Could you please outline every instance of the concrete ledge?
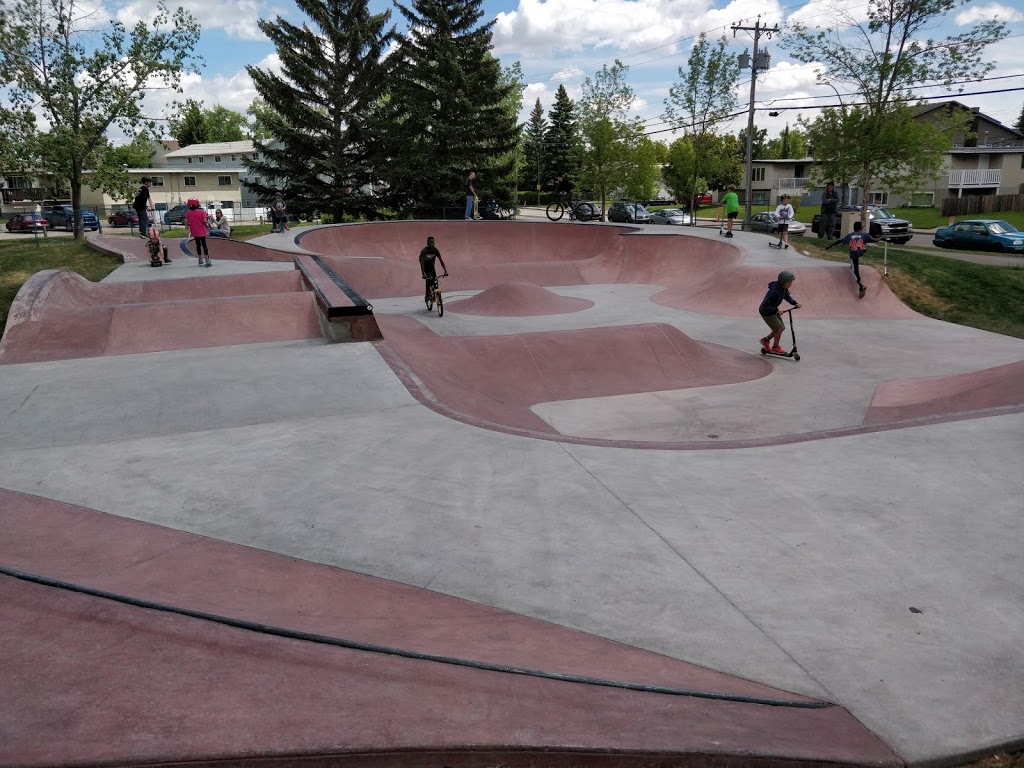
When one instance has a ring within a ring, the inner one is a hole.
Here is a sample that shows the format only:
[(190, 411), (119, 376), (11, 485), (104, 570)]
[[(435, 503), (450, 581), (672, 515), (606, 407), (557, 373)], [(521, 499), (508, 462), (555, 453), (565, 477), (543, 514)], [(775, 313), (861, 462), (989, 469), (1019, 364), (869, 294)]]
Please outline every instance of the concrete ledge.
[(318, 255), (299, 255), (294, 257), (295, 266), (302, 276), (303, 283), (314, 295), (322, 334), (329, 343), (340, 343), (358, 341), (369, 341), (381, 339), (382, 335), (372, 312), (372, 306), (327, 264)]

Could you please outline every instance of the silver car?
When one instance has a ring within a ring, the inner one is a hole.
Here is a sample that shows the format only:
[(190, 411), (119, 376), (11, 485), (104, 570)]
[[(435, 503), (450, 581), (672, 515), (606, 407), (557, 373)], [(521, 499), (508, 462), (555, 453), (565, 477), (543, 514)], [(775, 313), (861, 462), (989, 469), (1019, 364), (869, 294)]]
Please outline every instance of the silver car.
[[(778, 216), (774, 213), (763, 212), (752, 215), (751, 219), (751, 227), (752, 231), (767, 232), (771, 234), (777, 234), (779, 221)], [(789, 222), (788, 231), (790, 235), (804, 235), (806, 231), (806, 225), (798, 221), (793, 220)]]
[(612, 203), (607, 213), (607, 220), (613, 222), (636, 223), (650, 223), (651, 219), (650, 214), (642, 204), (623, 201)]
[(651, 212), (651, 224), (662, 224), (682, 226), (690, 224), (690, 218), (688, 214), (680, 209), (670, 208), (663, 209)]

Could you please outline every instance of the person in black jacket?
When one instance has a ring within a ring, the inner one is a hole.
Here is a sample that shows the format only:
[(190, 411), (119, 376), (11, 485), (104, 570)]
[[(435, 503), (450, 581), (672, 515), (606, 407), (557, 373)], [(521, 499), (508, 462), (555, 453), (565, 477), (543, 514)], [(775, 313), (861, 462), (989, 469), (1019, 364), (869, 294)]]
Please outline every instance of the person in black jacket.
[(152, 199), (150, 193), (150, 187), (152, 183), (152, 179), (144, 176), (141, 180), (141, 186), (133, 201), (133, 208), (138, 215), (140, 236), (147, 239), (149, 235), (149, 228), (153, 220), (149, 217), (149, 213), (153, 208)]
[(821, 205), (821, 217), (817, 234), (819, 239), (833, 237), (835, 229), (837, 212), (840, 199), (838, 193), (836, 193), (834, 183), (830, 181), (826, 186)]
[(788, 354), (780, 345), (781, 337), (785, 329), (779, 308), (784, 299), (796, 308), (802, 306), (789, 294), (789, 288), (795, 280), (795, 276), (789, 271), (783, 271), (778, 274), (778, 279), (769, 283), (768, 290), (759, 307), (759, 314), (772, 331), (770, 335), (759, 339), (760, 343), (766, 350), (779, 354)]

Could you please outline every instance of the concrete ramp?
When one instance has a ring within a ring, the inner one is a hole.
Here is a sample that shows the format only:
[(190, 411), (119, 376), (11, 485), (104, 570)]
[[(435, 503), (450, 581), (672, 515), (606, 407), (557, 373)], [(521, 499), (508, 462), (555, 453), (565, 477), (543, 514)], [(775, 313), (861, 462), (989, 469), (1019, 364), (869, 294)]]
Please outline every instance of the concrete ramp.
[(531, 283), (521, 282), (511, 282), (494, 286), (471, 298), (446, 303), (447, 310), (470, 315), (516, 317), (561, 314), (581, 311), (594, 306), (594, 302), (584, 299), (572, 297), (565, 297)]
[(261, 342), (321, 338), (321, 334), (312, 293), (302, 290), (297, 271), (128, 283), (94, 284), (70, 270), (44, 270), (29, 279), (16, 296), (0, 346), (0, 364), (33, 362)]
[(550, 434), (558, 434), (551, 426), (531, 412), (529, 407), (542, 402), (718, 385), (748, 381), (768, 375), (773, 367), (760, 357), (692, 340), (676, 328), (662, 323), (565, 331), (478, 337), (440, 337), (414, 319), (381, 315), (377, 319), (386, 340), (435, 397), (451, 411), (475, 421)]
[(865, 418), (864, 424), (880, 424), (918, 418), (947, 415), (957, 413), (1024, 404), (1024, 361), (964, 374), (889, 381), (884, 383), (877, 389)]

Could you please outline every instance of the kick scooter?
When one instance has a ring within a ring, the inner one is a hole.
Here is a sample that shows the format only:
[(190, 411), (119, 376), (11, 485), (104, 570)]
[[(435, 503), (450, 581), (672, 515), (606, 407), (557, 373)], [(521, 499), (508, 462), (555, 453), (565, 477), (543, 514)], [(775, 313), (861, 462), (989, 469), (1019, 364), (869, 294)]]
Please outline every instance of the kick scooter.
[(791, 333), (792, 344), (791, 349), (788, 353), (782, 354), (768, 350), (763, 347), (761, 349), (761, 354), (767, 356), (773, 356), (785, 358), (791, 358), (798, 362), (801, 359), (797, 349), (795, 338), (795, 330), (793, 322), (792, 312), (797, 308), (793, 307), (784, 311), (789, 315), (789, 326)]
[(789, 243), (784, 243), (782, 237), (782, 233), (780, 230), (779, 235), (779, 239), (777, 243), (769, 242), (769, 246), (775, 248), (779, 248), (780, 250), (784, 245), (787, 250), (789, 247)]

